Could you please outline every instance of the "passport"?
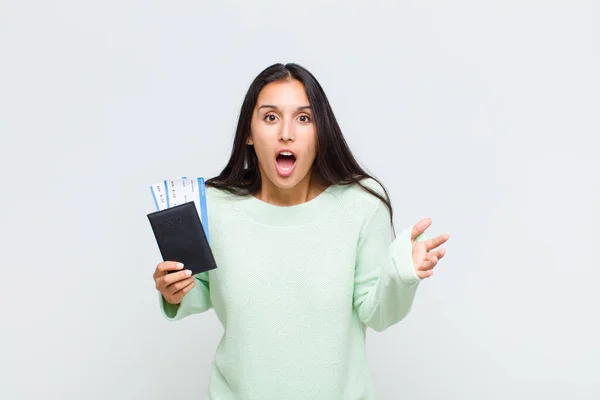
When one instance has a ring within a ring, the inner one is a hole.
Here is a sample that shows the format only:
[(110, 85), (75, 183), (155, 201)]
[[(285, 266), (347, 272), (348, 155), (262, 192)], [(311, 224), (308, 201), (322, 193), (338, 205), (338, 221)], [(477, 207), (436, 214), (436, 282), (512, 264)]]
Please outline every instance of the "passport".
[(167, 179), (156, 183), (150, 186), (151, 193), (157, 210), (147, 214), (154, 236), (162, 257), (164, 261), (177, 261), (183, 263), (185, 268), (191, 270), (193, 275), (218, 268), (210, 246), (210, 239), (208, 227), (208, 216), (205, 185), (203, 177), (191, 178), (182, 177), (181, 179)]
[(166, 179), (162, 181), (154, 183), (150, 187), (151, 194), (157, 211), (165, 209), (188, 202), (192, 201), (196, 207), (201, 219), (205, 234), (210, 243), (210, 238), (208, 228), (208, 219), (206, 199), (206, 189), (203, 177), (191, 178), (183, 177), (179, 179)]
[(194, 202), (186, 202), (181, 204), (147, 214), (148, 219), (155, 237), (159, 250), (164, 261), (175, 261), (183, 263), (185, 268), (191, 270), (193, 275), (218, 268)]

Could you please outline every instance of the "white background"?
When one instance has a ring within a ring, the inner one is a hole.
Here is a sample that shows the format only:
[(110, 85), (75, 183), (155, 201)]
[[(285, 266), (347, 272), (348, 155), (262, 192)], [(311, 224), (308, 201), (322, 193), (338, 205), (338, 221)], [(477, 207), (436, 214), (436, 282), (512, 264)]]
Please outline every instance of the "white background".
[(325, 89), (356, 158), (389, 187), (395, 209), (397, 230), (427, 215), (433, 218), (430, 236), (449, 231), (448, 254), (433, 277), (422, 284), (410, 317), (383, 333), (368, 332), (368, 353), (379, 399), (600, 399), (600, 358), (598, 233), (600, 194), (599, 133), (600, 5), (592, 1), (437, 1), (369, 2), (31, 1), (0, 1), (0, 62), (1, 284), (0, 399), (203, 399), (214, 350), (222, 332), (213, 311), (170, 324), (160, 314), (152, 273), (160, 257), (145, 214), (154, 210), (148, 185), (167, 177), (215, 175), (226, 164), (242, 97), (254, 76), (273, 62), (298, 62), (314, 73)]

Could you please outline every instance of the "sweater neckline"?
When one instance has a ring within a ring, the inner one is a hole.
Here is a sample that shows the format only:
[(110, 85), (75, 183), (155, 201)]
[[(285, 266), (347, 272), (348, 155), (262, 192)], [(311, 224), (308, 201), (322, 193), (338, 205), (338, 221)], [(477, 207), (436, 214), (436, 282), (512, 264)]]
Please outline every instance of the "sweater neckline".
[(332, 210), (336, 200), (336, 185), (332, 184), (311, 200), (299, 204), (287, 206), (277, 205), (266, 202), (252, 195), (243, 196), (236, 201), (236, 207), (247, 216), (263, 224), (282, 227), (289, 226), (296, 226), (305, 224), (322, 217)]

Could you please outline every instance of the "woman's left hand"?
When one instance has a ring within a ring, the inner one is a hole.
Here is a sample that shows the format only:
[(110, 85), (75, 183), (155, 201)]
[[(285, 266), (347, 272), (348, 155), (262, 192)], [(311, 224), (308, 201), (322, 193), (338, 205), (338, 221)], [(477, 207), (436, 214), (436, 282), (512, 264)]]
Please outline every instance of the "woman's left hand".
[(433, 269), (441, 258), (445, 256), (446, 250), (442, 248), (435, 250), (437, 248), (449, 239), (449, 234), (444, 234), (428, 240), (420, 241), (414, 240), (427, 229), (432, 223), (431, 218), (425, 218), (414, 225), (411, 233), (412, 255), (413, 264), (415, 267), (417, 275), (421, 280), (430, 277), (433, 273)]

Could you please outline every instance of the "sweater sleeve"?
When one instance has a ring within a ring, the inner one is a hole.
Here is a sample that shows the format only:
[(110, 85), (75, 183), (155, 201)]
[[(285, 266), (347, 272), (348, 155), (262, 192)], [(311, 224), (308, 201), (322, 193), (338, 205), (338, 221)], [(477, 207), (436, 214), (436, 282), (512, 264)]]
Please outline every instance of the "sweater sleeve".
[[(392, 232), (387, 208), (383, 202), (379, 202), (372, 214), (363, 227), (359, 236), (355, 269), (353, 302), (361, 321), (375, 331), (382, 331), (403, 319), (410, 311), (420, 280), (416, 273), (412, 258), (412, 251), (411, 238), (412, 226), (401, 231), (392, 242)], [(415, 240), (426, 240), (425, 234), (421, 234)]]
[(166, 319), (171, 321), (178, 320), (190, 315), (204, 312), (212, 308), (212, 304), (210, 296), (210, 292), (208, 276), (208, 271), (195, 275), (196, 283), (192, 290), (185, 295), (180, 303), (175, 305), (167, 302), (160, 292), (159, 295), (159, 303), (162, 314)]

